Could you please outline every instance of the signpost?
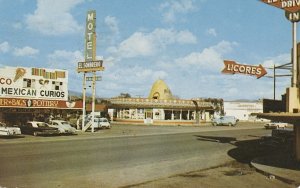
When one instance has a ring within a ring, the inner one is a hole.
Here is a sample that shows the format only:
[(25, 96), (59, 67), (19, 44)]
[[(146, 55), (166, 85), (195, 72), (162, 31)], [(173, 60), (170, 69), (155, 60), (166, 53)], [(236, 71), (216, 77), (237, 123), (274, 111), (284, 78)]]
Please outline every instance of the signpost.
[(224, 60), (224, 63), (225, 67), (222, 71), (222, 73), (229, 74), (237, 74), (235, 73), (242, 74), (256, 76), (257, 78), (258, 79), (262, 77), (268, 73), (262, 65), (256, 66), (248, 65), (238, 64), (234, 61), (228, 60)]
[[(101, 76), (96, 76), (96, 71), (103, 71), (104, 69), (103, 64), (103, 60), (96, 60), (96, 30), (95, 32), (96, 24), (96, 11), (94, 10), (90, 10), (87, 14), (86, 22), (85, 43), (85, 61), (83, 62), (78, 62), (77, 73), (83, 72), (84, 73), (83, 84), (83, 112), (82, 129), (83, 131), (87, 129), (89, 127), (85, 127), (85, 119), (86, 113), (85, 109), (86, 87), (86, 81), (92, 81), (92, 120), (90, 121), (94, 122), (95, 100), (96, 90), (95, 86), (96, 86), (95, 82), (101, 80)], [(86, 73), (93, 73), (93, 77), (88, 77), (87, 78)], [(92, 126), (92, 132), (94, 132), (94, 126)]]
[(297, 37), (296, 39), (297, 33), (297, 24), (296, 24), (300, 19), (300, 0), (261, 0), (261, 2), (265, 3), (272, 6), (285, 10), (285, 17), (293, 23), (293, 30), (292, 28), (293, 36), (293, 56), (292, 60), (293, 64), (292, 77), (292, 81), (291, 86), (294, 88), (298, 87), (297, 86), (297, 80), (299, 80), (299, 76), (297, 74), (298, 70), (297, 63)]
[[(292, 31), (293, 50), (292, 55), (293, 68), (292, 71), (292, 82), (291, 87), (287, 88), (286, 97), (287, 102), (286, 100), (287, 105), (286, 106), (287, 112), (291, 113), (299, 111), (300, 107), (299, 90), (300, 84), (299, 86), (300, 76), (300, 66), (298, 61), (297, 60), (297, 22), (299, 21), (300, 17), (300, 0), (260, 0), (263, 2), (276, 7), (279, 8), (283, 9), (287, 12), (285, 14), (287, 18), (287, 19), (291, 21), (293, 26)], [(297, 161), (300, 161), (300, 128), (298, 120), (292, 123), (294, 123), (295, 143), (294, 141), (295, 149), (295, 156)], [(295, 119), (295, 115), (290, 116), (292, 117), (288, 117), (288, 119)], [(280, 119), (284, 119), (282, 118), (278, 118), (277, 114), (276, 116), (276, 120)]]

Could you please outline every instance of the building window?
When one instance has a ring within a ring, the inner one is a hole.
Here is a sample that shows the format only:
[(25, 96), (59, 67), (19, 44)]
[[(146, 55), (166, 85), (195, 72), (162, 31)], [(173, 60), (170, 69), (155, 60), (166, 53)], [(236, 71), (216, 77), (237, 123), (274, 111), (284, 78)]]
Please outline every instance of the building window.
[(159, 99), (160, 98), (160, 94), (157, 92), (153, 94), (153, 99)]
[(165, 116), (165, 120), (172, 120), (172, 110), (164, 110)]

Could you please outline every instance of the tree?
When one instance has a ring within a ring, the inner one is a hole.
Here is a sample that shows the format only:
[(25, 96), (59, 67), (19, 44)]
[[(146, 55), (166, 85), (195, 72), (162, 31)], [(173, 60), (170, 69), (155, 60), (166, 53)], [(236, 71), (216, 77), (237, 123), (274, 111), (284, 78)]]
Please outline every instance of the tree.
[(131, 98), (131, 95), (128, 93), (119, 93), (121, 94), (117, 97), (120, 98)]

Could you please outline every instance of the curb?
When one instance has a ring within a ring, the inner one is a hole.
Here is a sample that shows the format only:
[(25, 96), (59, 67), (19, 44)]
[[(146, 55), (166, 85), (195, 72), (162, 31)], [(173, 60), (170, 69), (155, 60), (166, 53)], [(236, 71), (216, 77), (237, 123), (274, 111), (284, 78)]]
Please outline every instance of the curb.
[[(265, 158), (257, 158), (253, 159), (250, 163), (251, 166), (255, 168), (257, 172), (261, 173), (261, 174), (266, 176), (270, 179), (277, 179), (281, 181), (292, 185), (296, 185), (300, 187), (300, 182), (294, 179), (285, 177), (277, 174), (273, 172), (270, 172), (273, 170), (268, 170), (266, 166), (268, 165), (264, 165), (263, 161), (266, 161), (263, 159), (268, 157), (263, 157)], [(276, 167), (269, 166), (272, 168), (276, 169)], [(300, 176), (300, 172), (299, 170), (299, 174)]]

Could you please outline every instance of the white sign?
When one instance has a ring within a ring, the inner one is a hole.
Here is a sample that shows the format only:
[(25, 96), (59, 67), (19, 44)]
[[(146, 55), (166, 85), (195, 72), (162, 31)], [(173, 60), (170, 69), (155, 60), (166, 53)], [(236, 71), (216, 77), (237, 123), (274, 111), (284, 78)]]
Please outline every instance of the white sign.
[(1, 75), (0, 78), (0, 97), (9, 98), (17, 97), (18, 98), (46, 99), (51, 100), (68, 100), (68, 72), (64, 70), (51, 69), (37, 68), (13, 67), (6, 67), (4, 68), (0, 68)]
[[(100, 76), (96, 76), (95, 81), (101, 81), (102, 79), (102, 77)], [(93, 81), (93, 77), (86, 77), (86, 81)]]

